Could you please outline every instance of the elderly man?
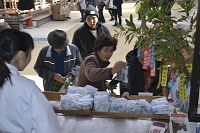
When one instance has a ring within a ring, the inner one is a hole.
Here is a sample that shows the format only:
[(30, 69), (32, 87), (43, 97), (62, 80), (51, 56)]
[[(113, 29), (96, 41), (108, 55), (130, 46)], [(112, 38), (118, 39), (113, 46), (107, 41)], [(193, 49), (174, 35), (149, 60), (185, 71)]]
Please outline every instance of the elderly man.
[(68, 40), (66, 32), (61, 30), (55, 30), (51, 32), (48, 35), (47, 39), (50, 45), (49, 46), (45, 46), (40, 52), (36, 62), (34, 68), (40, 77), (43, 78), (44, 90), (47, 91), (59, 91), (62, 86), (65, 82), (66, 80), (71, 81), (75, 83), (76, 77), (77, 77), (79, 68), (82, 61), (80, 53), (78, 49), (75, 45), (71, 44), (68, 43)]
[(78, 28), (75, 32), (73, 37), (72, 42), (74, 44), (78, 47), (81, 54), (82, 58), (86, 57), (87, 55), (94, 51), (94, 43), (97, 37), (97, 36), (104, 35), (110, 35), (110, 33), (108, 29), (103, 25), (98, 22), (98, 19), (99, 15), (95, 7), (91, 5), (89, 5), (85, 12), (85, 17), (86, 19), (82, 26)]

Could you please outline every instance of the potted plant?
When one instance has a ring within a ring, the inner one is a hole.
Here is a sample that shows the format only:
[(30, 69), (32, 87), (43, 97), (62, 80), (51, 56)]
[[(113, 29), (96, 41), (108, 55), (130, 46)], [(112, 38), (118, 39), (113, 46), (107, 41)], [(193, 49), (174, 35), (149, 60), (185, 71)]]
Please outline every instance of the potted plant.
[[(187, 110), (186, 104), (184, 104), (187, 100), (189, 96), (187, 92), (189, 88), (191, 73), (192, 65), (191, 67), (193, 49), (194, 47), (193, 43), (194, 41), (193, 36), (195, 28), (196, 18), (195, 12), (191, 15), (191, 11), (195, 5), (196, 1), (194, 0), (168, 1), (170, 0), (139, 0), (140, 7), (138, 10), (139, 15), (140, 13), (141, 25), (137, 26), (134, 22), (132, 14), (130, 18), (125, 20), (127, 25), (124, 27), (120, 26), (121, 30), (116, 32), (116, 36), (125, 36), (126, 42), (130, 43), (134, 38), (138, 38), (135, 43), (134, 48), (138, 48), (139, 52), (139, 56), (144, 68), (149, 70), (149, 71), (153, 70), (152, 63), (156, 61), (161, 61), (159, 76), (158, 86), (162, 86), (163, 90), (163, 94), (168, 97), (168, 92), (170, 92), (174, 100), (184, 108), (183, 110)], [(178, 16), (171, 15), (171, 10), (175, 5), (176, 3), (178, 7)], [(171, 93), (170, 91), (174, 86), (178, 79), (179, 82), (177, 87)], [(150, 23), (154, 23), (154, 27), (147, 25)], [(187, 23), (187, 26), (183, 24), (180, 23)], [(174, 99), (178, 97), (180, 99)]]

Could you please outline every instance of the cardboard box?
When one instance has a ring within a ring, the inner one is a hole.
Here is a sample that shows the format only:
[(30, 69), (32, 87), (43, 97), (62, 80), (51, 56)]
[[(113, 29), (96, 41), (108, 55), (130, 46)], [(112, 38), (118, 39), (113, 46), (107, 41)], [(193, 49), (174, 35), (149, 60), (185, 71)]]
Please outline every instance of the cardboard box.
[(63, 6), (62, 6), (59, 4), (54, 4), (52, 5), (51, 6), (52, 19), (55, 20), (65, 20), (65, 15), (63, 9), (64, 9)]

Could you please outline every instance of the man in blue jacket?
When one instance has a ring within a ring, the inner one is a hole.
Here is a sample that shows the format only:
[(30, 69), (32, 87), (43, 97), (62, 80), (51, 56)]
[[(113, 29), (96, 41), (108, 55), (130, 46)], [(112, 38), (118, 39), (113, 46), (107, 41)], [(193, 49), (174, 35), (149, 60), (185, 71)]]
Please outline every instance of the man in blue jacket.
[(65, 79), (75, 82), (82, 59), (80, 53), (78, 49), (75, 45), (69, 43), (66, 32), (65, 32), (61, 30), (55, 30), (51, 32), (48, 35), (47, 39), (50, 45), (51, 46), (45, 46), (40, 52), (36, 62), (34, 68), (40, 77), (43, 78), (44, 90), (47, 91), (59, 91), (59, 90), (65, 82), (67, 80)]

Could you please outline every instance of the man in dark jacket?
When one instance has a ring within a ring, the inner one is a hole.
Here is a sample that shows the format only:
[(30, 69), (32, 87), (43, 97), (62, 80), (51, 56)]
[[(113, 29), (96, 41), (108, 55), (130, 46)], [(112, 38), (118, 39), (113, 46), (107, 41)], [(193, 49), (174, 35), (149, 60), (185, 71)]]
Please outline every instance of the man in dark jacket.
[(98, 24), (98, 19), (99, 15), (95, 7), (91, 5), (89, 5), (88, 8), (86, 8), (85, 14), (86, 20), (82, 26), (78, 28), (75, 32), (72, 40), (72, 44), (74, 44), (78, 47), (81, 54), (82, 58), (86, 57), (87, 55), (94, 51), (94, 43), (97, 37), (101, 35), (110, 35), (110, 33), (108, 29), (103, 25), (99, 23)]
[(45, 46), (40, 52), (36, 62), (34, 68), (40, 77), (43, 78), (43, 83), (45, 92), (46, 91), (59, 91), (62, 86), (65, 82), (66, 80), (71, 81), (75, 83), (76, 78), (78, 74), (79, 68), (82, 61), (80, 53), (78, 49), (75, 45), (71, 44), (68, 43), (66, 32), (65, 32), (61, 30), (54, 30), (48, 34), (48, 38), (47, 39), (50, 45), (51, 46)]
[[(127, 95), (138, 95), (138, 92), (142, 92), (146, 91), (144, 89), (144, 73), (142, 69), (142, 65), (137, 57), (137, 49), (133, 49), (135, 50), (132, 50), (126, 55), (126, 59), (128, 64), (128, 85), (126, 87), (122, 88), (124, 90), (120, 90), (122, 95), (125, 95), (125, 91), (126, 92), (130, 93)], [(125, 98), (127, 96), (126, 94)]]
[[(147, 88), (146, 89), (148, 90), (145, 90), (145, 79), (146, 81), (149, 76), (149, 71), (144, 70), (142, 69), (142, 65), (139, 60), (137, 56), (137, 49), (135, 49), (131, 51), (126, 55), (126, 59), (128, 64), (128, 84), (122, 83), (121, 83), (122, 85), (120, 87), (120, 95), (122, 95), (122, 97), (127, 97), (130, 95), (138, 95), (138, 92), (142, 92), (147, 91), (153, 93), (153, 95), (158, 95), (162, 93), (162, 89), (161, 87), (157, 88), (157, 87), (159, 80), (159, 73), (160, 69), (159, 69), (161, 61), (157, 61), (155, 62), (156, 72), (156, 76), (150, 79), (149, 87)], [(147, 77), (144, 76), (147, 75)]]

